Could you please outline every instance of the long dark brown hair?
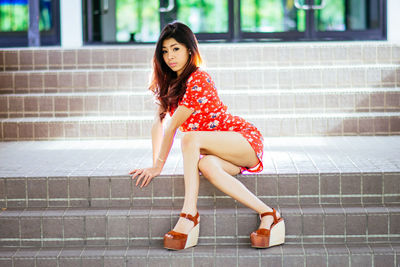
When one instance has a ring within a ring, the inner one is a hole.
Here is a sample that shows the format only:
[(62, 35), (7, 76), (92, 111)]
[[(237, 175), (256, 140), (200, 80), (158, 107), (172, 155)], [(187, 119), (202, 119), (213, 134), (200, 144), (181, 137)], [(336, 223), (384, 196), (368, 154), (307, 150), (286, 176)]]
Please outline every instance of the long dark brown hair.
[[(183, 97), (186, 91), (186, 82), (191, 74), (199, 67), (202, 62), (199, 52), (197, 39), (189, 27), (182, 23), (178, 22), (174, 22), (166, 25), (163, 29), (157, 42), (155, 52), (153, 58), (153, 72), (151, 82), (149, 88), (155, 95), (163, 110), (160, 115), (160, 119), (163, 120), (167, 112), (177, 107), (179, 102)], [(165, 62), (163, 58), (162, 47), (164, 40), (168, 39), (173, 38), (179, 43), (185, 46), (190, 52), (189, 59), (182, 73), (178, 76)]]

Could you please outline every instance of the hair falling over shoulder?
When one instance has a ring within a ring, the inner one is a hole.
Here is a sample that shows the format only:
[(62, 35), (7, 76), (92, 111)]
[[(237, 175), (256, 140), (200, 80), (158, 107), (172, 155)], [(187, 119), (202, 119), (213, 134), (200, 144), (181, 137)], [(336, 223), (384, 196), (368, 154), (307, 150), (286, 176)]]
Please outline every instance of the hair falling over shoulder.
[[(158, 40), (153, 58), (153, 71), (151, 81), (149, 88), (155, 95), (163, 111), (160, 115), (160, 119), (163, 120), (167, 112), (178, 106), (178, 102), (182, 99), (186, 91), (186, 82), (192, 73), (203, 63), (199, 52), (197, 39), (189, 27), (182, 23), (178, 22), (172, 22), (174, 23), (167, 24), (162, 31)], [(179, 43), (185, 45), (187, 49), (191, 52), (185, 68), (179, 77), (173, 70), (172, 71), (163, 59), (162, 48), (164, 40), (168, 39), (173, 38)]]

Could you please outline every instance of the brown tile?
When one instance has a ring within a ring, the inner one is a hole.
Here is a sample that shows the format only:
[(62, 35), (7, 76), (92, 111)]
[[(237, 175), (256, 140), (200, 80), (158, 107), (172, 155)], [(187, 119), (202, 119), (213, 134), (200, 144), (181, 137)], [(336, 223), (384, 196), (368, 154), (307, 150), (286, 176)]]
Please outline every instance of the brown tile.
[(111, 71), (103, 73), (102, 77), (103, 79), (103, 87), (106, 88), (114, 89), (116, 88), (118, 83), (117, 82), (117, 73), (113, 71)]
[(72, 88), (72, 76), (73, 74), (76, 75), (76, 73), (71, 74), (73, 73), (64, 72), (66, 73), (61, 72), (57, 74), (59, 75), (58, 79), (58, 86), (61, 88)]
[(54, 96), (54, 101), (55, 111), (58, 112), (68, 112), (69, 108), (68, 107), (68, 97), (64, 96), (56, 96), (55, 98)]
[(135, 60), (134, 59), (134, 49), (126, 49), (122, 48), (124, 49), (120, 49), (119, 58), (121, 64), (134, 64)]
[(49, 199), (56, 199), (60, 198), (64, 199), (68, 197), (68, 188), (67, 179), (65, 178), (49, 178), (48, 181)]
[(112, 122), (111, 125), (110, 129), (111, 131), (111, 137), (116, 138), (116, 137), (121, 138), (126, 138), (127, 136), (127, 127), (126, 122)]
[(78, 122), (72, 122), (70, 123), (64, 123), (64, 129), (65, 137), (68, 138), (78, 138), (80, 137), (79, 124)]
[(48, 124), (49, 128), (49, 137), (52, 138), (64, 138), (64, 124), (61, 122), (52, 122)]
[(4, 88), (8, 89), (13, 88), (13, 79), (12, 75), (4, 73), (0, 73), (0, 88)]
[[(111, 182), (111, 198), (128, 198), (128, 200), (131, 196), (131, 189), (130, 191), (131, 185), (131, 181), (130, 177), (115, 177), (110, 180)], [(158, 180), (162, 180), (164, 179), (160, 179)]]
[(342, 174), (341, 179), (341, 190), (342, 194), (346, 195), (347, 194), (360, 194), (361, 192), (361, 176), (358, 174)]
[(63, 64), (64, 68), (66, 66), (76, 65), (76, 50), (64, 50), (62, 54)]
[(114, 49), (112, 50), (107, 49), (106, 51), (105, 49), (105, 61), (107, 65), (118, 65), (119, 63), (119, 50)]
[(54, 107), (53, 98), (49, 97), (41, 97), (38, 102), (39, 106), (39, 111), (42, 112), (54, 112)]
[[(41, 239), (42, 232), (41, 225), (41, 218), (39, 217), (21, 217), (20, 223), (21, 227), (21, 238), (24, 239)], [(40, 241), (33, 242), (29, 242), (29, 240), (24, 241), (26, 242), (23, 241), (24, 245), (40, 245)]]
[(69, 98), (69, 111), (72, 112), (78, 112), (82, 113), (84, 109), (83, 104), (83, 98), (79, 97), (73, 97)]
[(32, 139), (33, 137), (33, 124), (31, 123), (21, 123), (19, 124), (18, 125), (18, 132), (19, 138), (26, 139)]
[(371, 214), (373, 215), (368, 215), (368, 219), (367, 217), (368, 223), (368, 235), (384, 235), (388, 234), (388, 216), (386, 215), (381, 216), (383, 215)]
[(45, 123), (38, 122), (36, 123), (34, 123), (34, 134), (35, 138), (44, 139), (48, 138), (49, 136), (49, 124), (44, 122)]
[(319, 191), (319, 179), (318, 175), (300, 175), (299, 189), (300, 191), (299, 192), (300, 196), (303, 195), (318, 195)]
[(297, 195), (298, 193), (298, 177), (295, 175), (290, 176), (288, 175), (283, 175), (278, 177), (278, 195), (280, 196), (293, 195)]
[(58, 84), (58, 81), (57, 74), (47, 73), (45, 74), (44, 75), (44, 87), (47, 89), (53, 88), (57, 88)]
[(95, 138), (96, 136), (96, 125), (90, 122), (88, 123), (83, 122), (78, 126), (80, 127), (79, 132), (80, 130), (80, 137), (83, 138)]
[(15, 66), (19, 64), (19, 56), (17, 51), (5, 51), (4, 55), (5, 57), (5, 63), (6, 67), (13, 66)]
[(346, 118), (348, 119), (344, 119), (343, 124), (343, 133), (349, 135), (355, 135), (359, 133), (358, 126), (358, 119)]
[(386, 134), (390, 132), (389, 129), (389, 125), (390, 119), (386, 117), (375, 117), (373, 119), (375, 134)]
[(88, 87), (91, 88), (101, 88), (102, 86), (102, 73), (100, 72), (89, 72), (88, 75)]
[(400, 118), (398, 117), (390, 117), (390, 132), (393, 133), (399, 133), (400, 131)]
[(56, 243), (61, 244), (62, 244), (63, 232), (63, 227), (62, 218), (60, 217), (54, 217), (50, 218), (43, 218), (42, 224), (43, 230), (43, 237), (45, 238), (60, 239), (56, 241)]
[(48, 51), (46, 50), (35, 50), (33, 55), (34, 61), (35, 69), (39, 69), (38, 68), (39, 65), (41, 69), (45, 69), (43, 67), (48, 65), (48, 55), (47, 57)]
[(86, 89), (88, 86), (87, 77), (87, 73), (74, 73), (73, 78), (72, 76), (73, 81), (72, 85), (75, 90), (78, 89)]
[(372, 118), (359, 118), (359, 133), (362, 134), (373, 134), (374, 132), (374, 119)]
[[(108, 217), (107, 228), (107, 236), (109, 244), (116, 245), (128, 245), (128, 239), (126, 238), (128, 235), (128, 220), (126, 216), (122, 217), (117, 216), (115, 217)], [(121, 240), (116, 240), (116, 238), (125, 238)]]
[(147, 217), (128, 217), (129, 231), (129, 236), (130, 238), (141, 237), (149, 237), (149, 218)]
[(346, 234), (349, 235), (366, 235), (367, 223), (366, 216), (362, 214), (347, 214), (346, 217)]
[(19, 63), (20, 67), (22, 70), (26, 70), (33, 69), (33, 52), (31, 51), (20, 51), (19, 54), (20, 59)]
[(93, 49), (92, 52), (92, 64), (95, 65), (101, 65), (105, 64), (105, 51), (100, 49)]
[(84, 217), (64, 217), (63, 223), (64, 225), (64, 238), (73, 238), (82, 239), (81, 243), (83, 244), (84, 238), (85, 240), (84, 221)]
[(3, 126), (3, 135), (5, 139), (11, 139), (15, 140), (18, 136), (18, 124), (16, 123), (4, 123)]
[(49, 65), (53, 66), (51, 67), (57, 66), (61, 67), (62, 63), (62, 51), (58, 50), (49, 50), (48, 53)]
[(390, 234), (400, 234), (400, 214), (390, 214)]
[(28, 199), (44, 199), (44, 201), (47, 197), (47, 180), (45, 179), (36, 178), (34, 179), (28, 179)]
[(373, 175), (371, 174), (368, 175), (364, 174), (362, 178), (363, 190), (363, 194), (374, 194), (381, 195), (383, 190), (382, 188), (383, 184), (383, 178), (382, 174)]
[(127, 71), (122, 71), (117, 73), (117, 88), (119, 89), (123, 89), (131, 88), (132, 84), (132, 80), (131, 79), (132, 75), (133, 74)]
[(22, 113), (23, 111), (23, 99), (22, 97), (14, 96), (10, 96), (8, 102), (9, 100), (9, 111), (15, 112), (18, 113)]
[(106, 218), (104, 217), (86, 217), (85, 223), (86, 235), (89, 238), (96, 238), (96, 240), (89, 240), (88, 239), (87, 244), (92, 245), (99, 244), (97, 245), (104, 244), (105, 244), (106, 236)]
[(110, 137), (111, 132), (110, 128), (110, 124), (108, 123), (96, 123), (95, 127), (96, 129), (96, 137)]
[(109, 186), (110, 186), (109, 178), (107, 177), (90, 177), (90, 195), (92, 199), (95, 198), (104, 198), (108, 199), (110, 196), (110, 190)]
[(39, 108), (38, 99), (37, 97), (24, 97), (24, 111), (27, 112), (38, 112)]
[(80, 66), (90, 66), (91, 62), (91, 50), (87, 49), (88, 50), (84, 49), (86, 50), (78, 50), (77, 53), (77, 64)]
[(29, 76), (29, 85), (30, 89), (43, 89), (43, 74), (41, 73), (31, 73)]

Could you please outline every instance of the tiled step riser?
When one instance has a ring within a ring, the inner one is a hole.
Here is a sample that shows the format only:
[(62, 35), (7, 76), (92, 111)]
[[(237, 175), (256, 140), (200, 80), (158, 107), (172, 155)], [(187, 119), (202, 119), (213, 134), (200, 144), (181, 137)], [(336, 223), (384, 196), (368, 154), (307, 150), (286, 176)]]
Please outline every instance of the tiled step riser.
[[(11, 121), (5, 120), (0, 123), (0, 140), (6, 141), (31, 140), (76, 140), (99, 139), (116, 139), (149, 138), (151, 134), (152, 115), (138, 118), (122, 117), (119, 119), (108, 120), (107, 117), (88, 118), (78, 121), (66, 118), (66, 120), (57, 121), (50, 118), (33, 118), (29, 121), (15, 120)], [(306, 117), (302, 118), (296, 118), (296, 116), (280, 116), (279, 114), (275, 117), (251, 119), (248, 120), (256, 125), (264, 136), (343, 136), (347, 135), (351, 136), (358, 135), (396, 135), (400, 134), (400, 117), (396, 116), (390, 116), (380, 117), (376, 116), (362, 117), (354, 117), (310, 118)], [(245, 118), (247, 114), (243, 114)]]
[[(232, 68), (208, 68), (207, 70), (212, 76), (218, 89), (267, 89), (314, 88), (377, 87), (400, 87), (400, 70), (399, 65), (361, 65), (363, 66), (313, 67), (288, 67), (276, 68), (272, 67), (264, 68), (242, 68), (238, 67)], [(8, 72), (0, 73), (0, 94), (22, 93), (89, 92), (98, 91), (112, 91), (129, 90), (142, 91), (146, 90), (151, 73), (149, 68), (129, 70), (66, 71), (60, 72)]]
[[(178, 219), (179, 210), (150, 210), (146, 209), (92, 210), (66, 210), (62, 209), (45, 211), (31, 210), (22, 211), (18, 210), (1, 212), (0, 220), (1, 226), (0, 235), (0, 245), (14, 246), (75, 246), (90, 245), (133, 246), (160, 245), (163, 235), (173, 227)], [(302, 208), (296, 207), (288, 208), (282, 207), (282, 213), (285, 219), (286, 233), (286, 242), (291, 243), (298, 242), (313, 243), (389, 242), (400, 241), (400, 210), (395, 207), (360, 207), (356, 206), (344, 207), (337, 206), (333, 208), (326, 207)], [(211, 244), (236, 243), (249, 244), (249, 234), (257, 228), (258, 222), (257, 215), (249, 210), (221, 209), (210, 210), (201, 210), (200, 242), (204, 244)]]
[[(71, 177), (64, 177), (54, 178), (50, 177), (36, 178), (9, 178), (0, 180), (0, 206), (9, 208), (16, 207), (22, 208), (31, 207), (129, 207), (152, 206), (181, 207), (183, 203), (184, 187), (182, 176), (164, 176), (157, 178), (157, 181), (142, 189), (136, 187), (129, 176), (121, 177), (77, 177), (71, 173), (65, 175)], [(400, 203), (400, 188), (398, 184), (399, 173), (372, 174), (348, 173), (339, 174), (332, 172), (331, 174), (269, 175), (264, 174), (256, 176), (248, 175), (239, 176), (238, 179), (250, 190), (266, 202), (272, 205), (279, 204), (316, 204), (320, 203), (333, 204), (367, 204)], [(242, 206), (218, 190), (211, 184), (201, 177), (198, 205), (203, 206), (230, 207)], [(57, 170), (53, 172), (62, 174), (63, 170)]]
[[(292, 44), (232, 45), (206, 45), (200, 44), (200, 50), (207, 66), (257, 66), (265, 64), (279, 66), (294, 65), (345, 64), (400, 63), (400, 47), (397, 45), (383, 44), (348, 44), (316, 45), (310, 44), (304, 45)], [(144, 46), (121, 47), (71, 49), (67, 50), (59, 49), (9, 49), (0, 51), (0, 71), (17, 70), (37, 70), (86, 69), (146, 67), (150, 66), (155, 47), (154, 45)]]
[(103, 247), (55, 248), (44, 249), (36, 248), (10, 248), (3, 251), (0, 255), (0, 266), (86, 266), (125, 267), (144, 266), (151, 267), (155, 266), (164, 267), (178, 266), (193, 267), (200, 266), (223, 267), (237, 267), (246, 266), (251, 267), (274, 266), (296, 267), (315, 266), (341, 266), (345, 267), (354, 266), (372, 267), (377, 266), (396, 266), (400, 259), (399, 245), (392, 243), (385, 243), (383, 244), (351, 244), (345, 245), (323, 244), (314, 244), (294, 245), (288, 244), (272, 248), (260, 250), (252, 248), (248, 245), (212, 246), (200, 246), (182, 251), (167, 251), (160, 246), (156, 247), (121, 247), (117, 248)]
[[(400, 92), (393, 91), (371, 92), (359, 92), (311, 93), (270, 93), (266, 92), (262, 93), (253, 92), (245, 94), (244, 90), (241, 94), (231, 94), (220, 92), (220, 96), (222, 100), (233, 114), (246, 114), (303, 113), (330, 113), (353, 112), (400, 112)], [(126, 93), (127, 94), (89, 95), (74, 94), (64, 95), (8, 95), (0, 96), (0, 118), (33, 117), (62, 117), (85, 116), (105, 116), (153, 115), (155, 106), (154, 97), (150, 94), (137, 95)]]

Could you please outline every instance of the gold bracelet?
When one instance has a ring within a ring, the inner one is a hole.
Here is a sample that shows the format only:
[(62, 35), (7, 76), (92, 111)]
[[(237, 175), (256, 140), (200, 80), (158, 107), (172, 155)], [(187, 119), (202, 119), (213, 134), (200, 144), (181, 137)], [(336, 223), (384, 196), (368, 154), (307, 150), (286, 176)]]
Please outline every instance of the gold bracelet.
[(165, 162), (165, 160), (164, 160), (159, 157), (158, 156), (158, 160), (162, 162)]

